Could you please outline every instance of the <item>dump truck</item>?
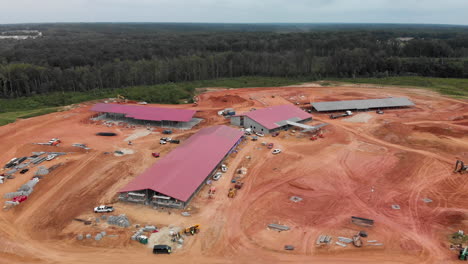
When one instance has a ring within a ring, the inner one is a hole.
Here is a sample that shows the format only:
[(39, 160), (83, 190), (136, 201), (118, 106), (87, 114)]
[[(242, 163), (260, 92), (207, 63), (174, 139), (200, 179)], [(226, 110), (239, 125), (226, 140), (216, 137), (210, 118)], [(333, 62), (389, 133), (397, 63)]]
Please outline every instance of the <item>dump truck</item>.
[(201, 225), (197, 224), (190, 227), (186, 228), (185, 227), (184, 234), (187, 235), (195, 235), (195, 234), (200, 232), (200, 226)]
[(334, 114), (330, 115), (330, 119), (336, 119), (342, 117), (351, 116), (353, 113), (350, 111), (346, 111), (346, 112), (342, 114), (332, 115)]

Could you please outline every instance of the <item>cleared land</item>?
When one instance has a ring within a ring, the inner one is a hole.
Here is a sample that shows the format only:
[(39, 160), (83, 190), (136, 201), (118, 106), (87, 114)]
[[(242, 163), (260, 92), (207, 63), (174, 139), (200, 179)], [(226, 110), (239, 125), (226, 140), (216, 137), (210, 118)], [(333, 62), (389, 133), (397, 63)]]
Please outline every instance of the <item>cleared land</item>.
[[(198, 115), (206, 120), (193, 130), (174, 133), (173, 137), (183, 140), (201, 127), (229, 122), (215, 113), (229, 106), (240, 112), (277, 104), (332, 100), (348, 100), (394, 96), (408, 96), (417, 106), (410, 109), (386, 110), (384, 116), (369, 112), (372, 117), (365, 123), (346, 122), (342, 119), (330, 120), (326, 114), (314, 114), (315, 123), (326, 121), (325, 138), (314, 141), (284, 131), (279, 137), (265, 137), (256, 142), (247, 141), (227, 161), (230, 170), (215, 184), (217, 191), (215, 199), (207, 199), (208, 186), (203, 189), (190, 205), (191, 217), (180, 216), (180, 211), (158, 211), (139, 205), (124, 204), (116, 201), (116, 191), (155, 162), (150, 152), (159, 151), (162, 157), (177, 145), (159, 145), (159, 131), (135, 139), (131, 147), (123, 140), (139, 130), (123, 127), (107, 127), (89, 122), (91, 104), (84, 104), (71, 110), (18, 121), (0, 128), (0, 142), (3, 148), (0, 165), (15, 157), (28, 155), (37, 150), (75, 152), (50, 162), (50, 166), (60, 162), (66, 163), (39, 182), (30, 198), (19, 206), (0, 214), (0, 263), (119, 263), (124, 259), (134, 263), (187, 263), (188, 258), (193, 263), (273, 263), (281, 262), (356, 263), (458, 263), (455, 252), (449, 250), (448, 235), (460, 229), (468, 230), (468, 201), (466, 192), (467, 176), (451, 173), (456, 157), (468, 162), (468, 101), (442, 97), (439, 93), (418, 89), (359, 87), (319, 87), (315, 84), (311, 86), (232, 89), (212, 89), (198, 96), (199, 106), (185, 105), (173, 106), (200, 110)], [(73, 218), (95, 219), (92, 208), (99, 204), (113, 204), (117, 214), (126, 213), (133, 224), (154, 224), (159, 227), (201, 225), (201, 233), (187, 239), (183, 247), (170, 256), (153, 255), (147, 247), (129, 239), (134, 228), (109, 227), (103, 223), (87, 226)], [(378, 240), (384, 246), (341, 247), (334, 244), (320, 249), (314, 245), (320, 234), (332, 235), (337, 242), (337, 236), (348, 237), (363, 229), (369, 232), (369, 240)], [(244, 186), (233, 200), (227, 197), (231, 177), (238, 166), (247, 168)], [(15, 190), (32, 176), (33, 170), (0, 186), (0, 195)], [(100, 241), (75, 239), (77, 234), (95, 233), (103, 230), (119, 237), (106, 237)], [(375, 227), (361, 228), (350, 223), (351, 215), (375, 219)], [(57, 136), (64, 142), (58, 148), (30, 144), (47, 140)], [(271, 223), (286, 225), (292, 229), (280, 233), (266, 228)], [(274, 156), (262, 143), (271, 142), (284, 152)], [(120, 149), (133, 149), (133, 154), (118, 156), (103, 154)], [(106, 138), (93, 135), (101, 131), (117, 132), (119, 136)], [(70, 147), (72, 143), (88, 143), (90, 152)], [(283, 247), (288, 244), (296, 246), (294, 251), (284, 251)], [(296, 203), (290, 200), (290, 196), (298, 196), (304, 199)], [(423, 203), (422, 198), (432, 199), (432, 203)], [(391, 205), (400, 205), (400, 210), (393, 210)]]

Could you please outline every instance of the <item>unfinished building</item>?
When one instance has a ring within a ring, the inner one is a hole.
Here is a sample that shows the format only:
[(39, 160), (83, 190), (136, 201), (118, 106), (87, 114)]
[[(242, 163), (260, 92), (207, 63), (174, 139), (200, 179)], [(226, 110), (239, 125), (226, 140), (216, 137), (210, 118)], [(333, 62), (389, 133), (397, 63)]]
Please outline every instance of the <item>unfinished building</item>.
[(138, 203), (148, 205), (154, 207), (163, 207), (184, 208), (204, 185), (207, 179), (219, 168), (223, 161), (236, 147), (242, 139), (243, 135), (242, 131), (222, 125), (202, 129), (192, 136), (180, 146), (158, 161), (151, 167), (132, 181), (120, 191), (119, 198), (121, 201)]
[(133, 105), (98, 103), (91, 108), (91, 111), (98, 113), (96, 120), (100, 120), (119, 121), (135, 125), (142, 125), (163, 127), (167, 128), (190, 129), (201, 121), (203, 119), (194, 118), (196, 111), (194, 110), (170, 108), (157, 107)]
[(284, 129), (286, 129), (292, 126), (296, 126), (307, 129), (312, 127), (301, 124), (312, 120), (312, 116), (301, 109), (293, 105), (281, 105), (252, 111), (244, 113), (231, 117), (231, 124), (234, 125), (246, 128), (251, 128), (254, 132), (268, 134)]
[(319, 102), (315, 102), (311, 103), (312, 107), (315, 111), (322, 112), (347, 111), (345, 110), (364, 111), (382, 109), (398, 108), (402, 108), (414, 106), (413, 102), (407, 98), (403, 97), (394, 98), (393, 96), (388, 98), (378, 99), (352, 100), (342, 101)]

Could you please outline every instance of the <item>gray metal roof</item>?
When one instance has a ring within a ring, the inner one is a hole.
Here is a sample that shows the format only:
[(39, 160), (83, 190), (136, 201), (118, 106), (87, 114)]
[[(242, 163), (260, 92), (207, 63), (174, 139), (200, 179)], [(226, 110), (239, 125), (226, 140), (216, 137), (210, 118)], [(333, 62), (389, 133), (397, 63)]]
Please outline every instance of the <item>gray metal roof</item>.
[(324, 102), (320, 102), (310, 103), (318, 112), (325, 111), (353, 110), (363, 110), (375, 108), (395, 107), (399, 107), (412, 106), (415, 104), (410, 100), (408, 98), (402, 97), (397, 98), (389, 97), (390, 98), (376, 99), (356, 100), (340, 101)]

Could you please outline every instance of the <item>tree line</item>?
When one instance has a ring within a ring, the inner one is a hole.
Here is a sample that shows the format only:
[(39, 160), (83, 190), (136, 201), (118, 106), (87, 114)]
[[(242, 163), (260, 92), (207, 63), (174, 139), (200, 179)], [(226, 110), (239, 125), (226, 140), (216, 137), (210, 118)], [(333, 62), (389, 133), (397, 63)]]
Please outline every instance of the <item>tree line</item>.
[[(143, 85), (244, 76), (301, 77), (319, 78), (338, 77), (361, 77), (420, 76), (466, 78), (468, 74), (468, 33), (464, 27), (447, 28), (441, 27), (418, 27), (404, 30), (398, 26), (379, 28), (365, 26), (361, 28), (341, 29), (313, 27), (305, 32), (303, 26), (298, 30), (283, 32), (279, 26), (254, 28), (249, 31), (247, 25), (226, 27), (222, 25), (210, 25), (193, 31), (191, 26), (185, 25), (119, 24), (79, 24), (61, 25), (37, 25), (37, 29), (43, 32), (43, 37), (19, 41), (13, 40), (0, 40), (0, 98), (11, 98), (56, 92), (83, 92), (91, 90), (109, 89)], [(411, 37), (404, 40), (399, 37)]]

